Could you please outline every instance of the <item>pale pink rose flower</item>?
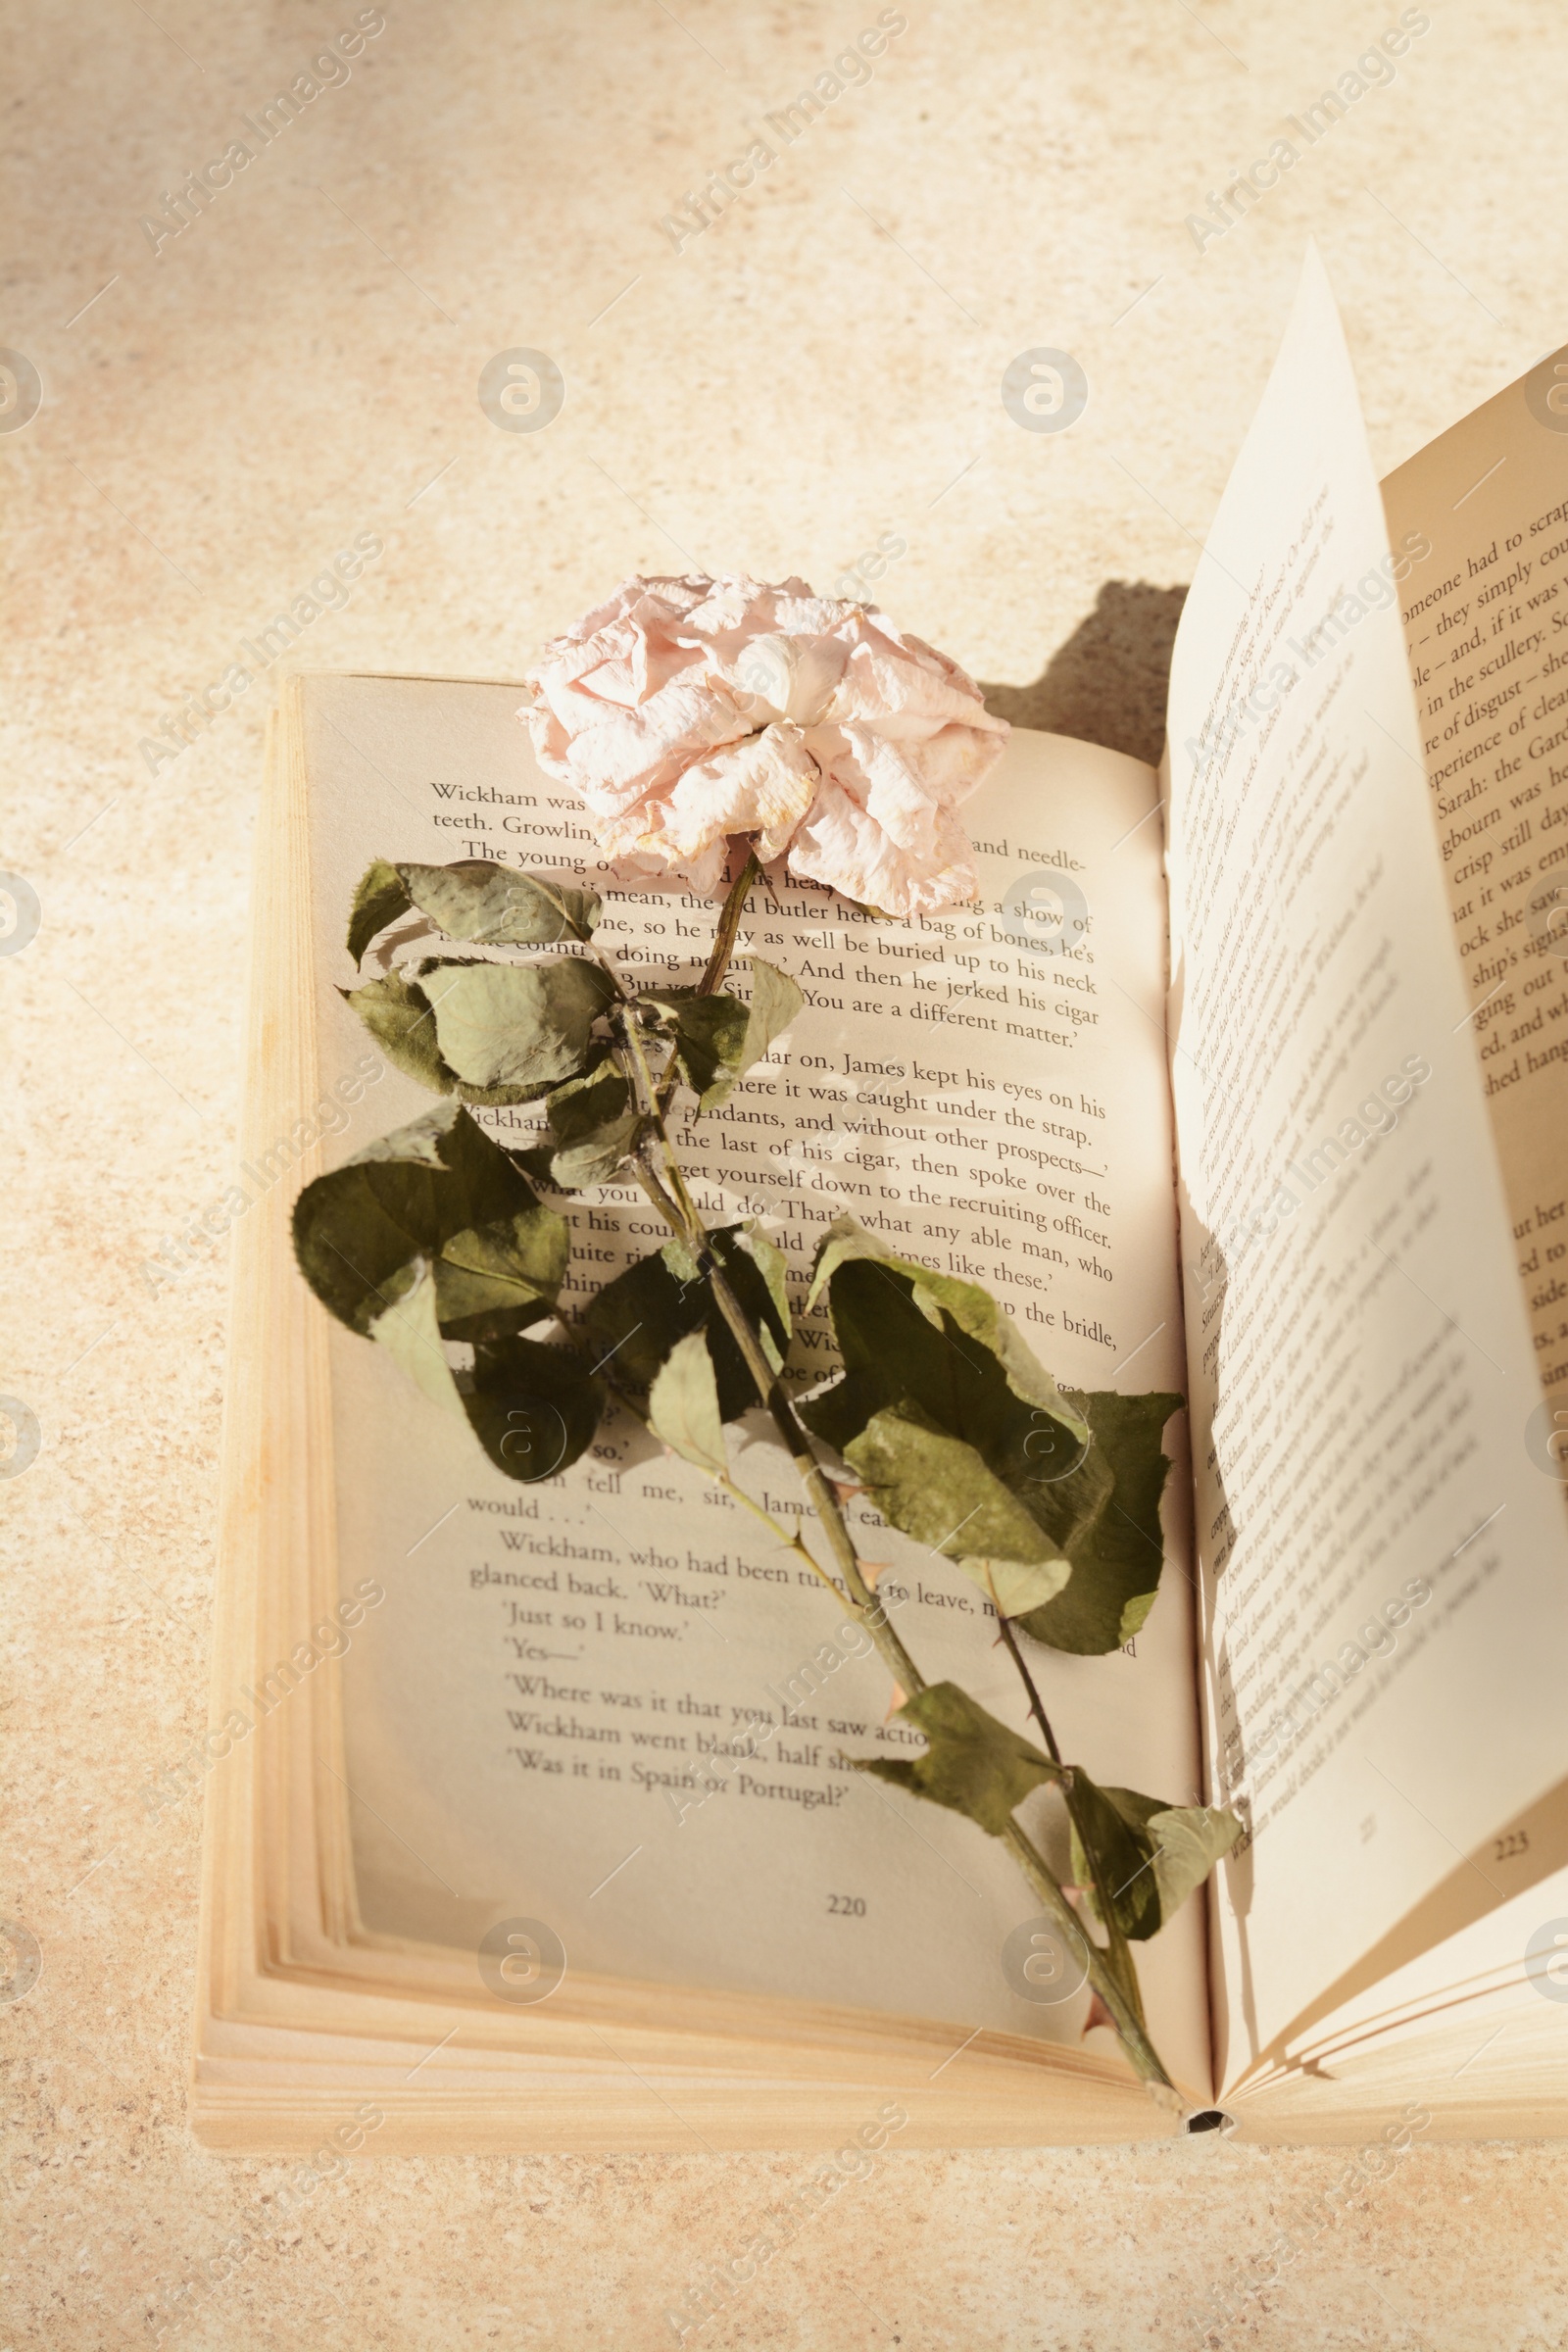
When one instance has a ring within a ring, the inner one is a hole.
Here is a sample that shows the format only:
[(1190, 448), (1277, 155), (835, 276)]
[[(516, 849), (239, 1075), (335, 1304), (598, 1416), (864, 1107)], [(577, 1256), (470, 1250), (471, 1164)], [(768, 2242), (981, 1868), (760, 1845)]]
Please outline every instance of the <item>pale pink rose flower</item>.
[(784, 857), (790, 872), (905, 918), (974, 898), (977, 886), (968, 840), (956, 812), (1000, 758), (1009, 726), (986, 711), (977, 687), (960, 667), (867, 606), (817, 597), (799, 579), (768, 586), (741, 576), (628, 579), (609, 601), (546, 645), (527, 678), (535, 699), (522, 711), (541, 766), (579, 793), (604, 855), (712, 892), (723, 871), (730, 836), (753, 835), (764, 863)]

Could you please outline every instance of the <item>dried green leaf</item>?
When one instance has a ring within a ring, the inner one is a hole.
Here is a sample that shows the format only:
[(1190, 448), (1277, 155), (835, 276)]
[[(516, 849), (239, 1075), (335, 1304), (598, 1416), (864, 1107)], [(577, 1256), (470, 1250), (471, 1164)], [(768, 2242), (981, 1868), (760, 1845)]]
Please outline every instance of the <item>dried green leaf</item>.
[(569, 1257), (569, 1229), (562, 1216), (536, 1200), (509, 1218), (455, 1234), (445, 1245), (433, 1268), (437, 1311), (442, 1330), (449, 1338), (470, 1341), (497, 1338), (553, 1315)]
[(632, 1108), (630, 1086), (608, 1051), (592, 1061), (582, 1075), (554, 1090), (548, 1100), (554, 1149), (550, 1163), (550, 1179), (559, 1189), (570, 1191), (610, 1181), (637, 1148), (651, 1123)]
[(399, 868), (379, 858), (370, 862), (355, 892), (347, 936), (348, 951), (358, 966), (369, 945), (379, 932), (412, 910), (412, 902)]
[(1014, 1494), (997, 1477), (974, 1446), (937, 1427), (915, 1402), (905, 1400), (876, 1412), (843, 1453), (883, 1517), (930, 1548), (958, 1561), (984, 1592), (994, 1587), (998, 1603), (1009, 1617), (1054, 1595), (1068, 1579), (1071, 1565)]
[(660, 1440), (674, 1451), (710, 1474), (724, 1474), (727, 1464), (719, 1403), (711, 1358), (703, 1332), (693, 1331), (677, 1342), (652, 1384), (649, 1398), (649, 1425)]
[(437, 1094), (456, 1095), (463, 1101), (480, 1105), (509, 1104), (529, 1101), (546, 1090), (541, 1086), (473, 1087), (462, 1081), (442, 1058), (431, 1003), (417, 977), (402, 972), (391, 972), (343, 995), (394, 1066)]
[(435, 1278), (427, 1262), (416, 1261), (409, 1288), (373, 1321), (371, 1333), (433, 1403), (469, 1424), (491, 1460), (510, 1477), (530, 1484), (556, 1475), (581, 1455), (593, 1438), (606, 1401), (603, 1385), (592, 1378), (573, 1351), (514, 1337), (477, 1343), (472, 1370), (455, 1375), (448, 1361), (437, 1317)]
[(436, 1093), (455, 1093), (456, 1080), (442, 1060), (429, 1001), (420, 988), (400, 972), (390, 973), (343, 995), (394, 1066)]
[(566, 1261), (568, 1231), (562, 1217), (541, 1204), (513, 1161), (457, 1102), (445, 1102), (307, 1186), (295, 1205), (293, 1227), (300, 1269), (324, 1306), (363, 1335), (409, 1288), (416, 1261), (430, 1260), (438, 1314), (449, 1306), (463, 1337), (515, 1326), (550, 1312)]
[[(790, 1337), (787, 1308), (780, 1306), (766, 1271), (741, 1230), (727, 1226), (708, 1234), (709, 1245), (752, 1328), (759, 1332), (767, 1360), (781, 1360)], [(710, 1298), (706, 1281), (699, 1279), (696, 1295), (705, 1310), (708, 1344), (713, 1364), (723, 1419), (732, 1421), (762, 1401), (730, 1332)], [(678, 1284), (697, 1271), (680, 1245), (670, 1245), (669, 1264)]]
[(708, 1090), (701, 1106), (709, 1109), (723, 1102), (737, 1079), (766, 1054), (773, 1042), (790, 1026), (804, 1005), (804, 996), (795, 980), (765, 959), (754, 955), (748, 960), (754, 977), (747, 1025), (736, 1061)]
[(907, 1760), (877, 1757), (853, 1759), (857, 1769), (869, 1772), (923, 1798), (965, 1814), (994, 1837), (1004, 1836), (1017, 1806), (1041, 1784), (1061, 1778), (1056, 1767), (1031, 1743), (985, 1711), (956, 1685), (943, 1681), (908, 1698), (896, 1713), (927, 1737), (927, 1753)]
[(1083, 1832), (1087, 1832), (1101, 1883), (1109, 1889), (1117, 1919), (1129, 1940), (1144, 1940), (1155, 1934), (1162, 1924), (1158, 1886), (1152, 1869), (1153, 1846), (1146, 1827), (1150, 1812), (1159, 1809), (1159, 1800), (1142, 1798), (1134, 1791), (1100, 1787), (1080, 1768), (1074, 1767), (1072, 1783), (1071, 1863), (1075, 1882), (1089, 1891), (1090, 1908), (1098, 1918), (1102, 1911), (1094, 1890), (1096, 1870), (1092, 1868)]
[(607, 1391), (575, 1351), (517, 1336), (476, 1345), (472, 1371), (459, 1378), (469, 1422), (491, 1461), (508, 1476), (526, 1484), (554, 1477), (576, 1461), (592, 1442), (607, 1400)]
[[(1041, 1477), (1038, 1457), (1078, 1450), (1071, 1427), (1017, 1391), (1003, 1360), (919, 1287), (904, 1263), (858, 1252), (842, 1256), (830, 1275), (831, 1315), (845, 1369), (841, 1379), (798, 1407), (808, 1427), (847, 1458), (878, 1414), (892, 1410), (958, 1441), (1011, 1498), (1003, 1523), (992, 1513), (986, 1538), (958, 1533), (944, 1546), (955, 1558), (966, 1553), (1029, 1565), (1069, 1558), (1073, 1526)], [(980, 1498), (972, 1463), (951, 1498), (965, 1497), (924, 1540), (950, 1535)], [(885, 1510), (902, 1527), (907, 1482), (889, 1480)]]
[(492, 861), (463, 859), (444, 866), (401, 862), (395, 869), (409, 900), (449, 938), (470, 944), (527, 946), (588, 940), (599, 919), (602, 906), (598, 895)]
[(624, 1113), (631, 1102), (631, 1088), (615, 1058), (608, 1050), (597, 1054), (581, 1074), (555, 1088), (549, 1097), (548, 1109), (551, 1128), (560, 1148), (573, 1148)]
[(407, 1286), (373, 1321), (369, 1332), (432, 1402), (469, 1425), (492, 1461), (510, 1477), (530, 1484), (554, 1476), (579, 1457), (593, 1438), (607, 1398), (603, 1384), (593, 1379), (573, 1351), (512, 1336), (475, 1345), (473, 1369), (455, 1375), (448, 1360), (437, 1316), (437, 1270), (417, 1259), (399, 1281)]
[(370, 1322), (368, 1335), (390, 1353), (400, 1368), (413, 1380), (430, 1401), (461, 1419), (466, 1410), (443, 1346), (437, 1315), (435, 1283), (428, 1262), (418, 1258), (405, 1272), (413, 1277), (408, 1287)]
[(638, 1151), (652, 1123), (644, 1116), (629, 1113), (599, 1131), (593, 1138), (552, 1156), (550, 1180), (561, 1191), (573, 1192), (612, 1181)]
[(705, 1322), (710, 1306), (707, 1291), (689, 1260), (673, 1242), (634, 1262), (601, 1288), (583, 1310), (583, 1330), (591, 1360), (601, 1363), (616, 1387), (646, 1391), (676, 1343)]
[(1070, 1560), (1056, 1555), (1036, 1563), (1025, 1563), (1002, 1557), (961, 1553), (956, 1563), (1003, 1615), (1013, 1620), (1056, 1595), (1073, 1572)]
[[(1155, 1598), (1164, 1553), (1159, 1502), (1170, 1464), (1159, 1444), (1164, 1425), (1184, 1401), (1178, 1395), (1158, 1393), (1128, 1396), (1115, 1393), (1072, 1393), (1072, 1398), (1093, 1431), (1093, 1448), (1079, 1471), (1042, 1488), (1045, 1510), (1075, 1521), (1062, 1543), (1073, 1562), (1073, 1575), (1059, 1595), (1021, 1619), (1027, 1633), (1049, 1645), (1080, 1654), (1099, 1654), (1120, 1647), (1140, 1630)], [(1104, 1492), (1093, 1495), (1083, 1480), (1098, 1467), (1109, 1480)]]
[(751, 1016), (744, 1002), (726, 993), (703, 994), (691, 987), (642, 991), (637, 1003), (658, 1015), (660, 1024), (673, 1039), (675, 1061), (682, 1082), (698, 1096), (700, 1109), (719, 1101), (740, 1067)]
[(1016, 1396), (1046, 1411), (1085, 1446), (1090, 1432), (1064, 1393), (1035, 1357), (1005, 1310), (979, 1285), (940, 1273), (918, 1260), (898, 1256), (857, 1220), (845, 1214), (834, 1221), (818, 1244), (807, 1301), (808, 1311), (826, 1286), (832, 1302), (834, 1278), (842, 1267), (864, 1260), (906, 1280), (914, 1303), (928, 1322), (941, 1331), (944, 1316), (997, 1358)]
[(794, 1020), (804, 1001), (796, 982), (762, 957), (749, 958), (754, 972), (751, 1004), (727, 993), (704, 994), (693, 987), (644, 990), (637, 1001), (658, 1014), (662, 1025), (673, 1035), (676, 1063), (681, 1079), (699, 1097), (699, 1110), (712, 1108), (724, 1101), (739, 1077), (767, 1052), (774, 1040)]
[(588, 1056), (591, 1028), (613, 990), (603, 968), (580, 957), (562, 956), (524, 964), (439, 962), (422, 967), (419, 980), (432, 1004), (441, 1057), (462, 1082), (482, 1088), (514, 1087), (541, 1094), (581, 1070)]
[(1162, 1919), (1168, 1921), (1188, 1896), (1205, 1882), (1213, 1866), (1230, 1852), (1243, 1833), (1243, 1822), (1231, 1809), (1222, 1807), (1186, 1808), (1167, 1807), (1150, 1817), (1147, 1827), (1155, 1843), (1154, 1873), (1159, 1889)]
[[(757, 1325), (762, 1349), (775, 1372), (781, 1370), (794, 1327), (786, 1284), (786, 1261), (782, 1252), (771, 1243), (756, 1220), (747, 1220), (737, 1235), (737, 1245), (751, 1259), (760, 1273), (777, 1319), (762, 1316)], [(782, 1328), (783, 1339), (775, 1338), (775, 1330)]]
[[(1214, 1864), (1233, 1848), (1243, 1824), (1229, 1808), (1183, 1808), (1120, 1788), (1099, 1788), (1079, 1767), (1073, 1773), (1073, 1803), (1093, 1840), (1102, 1881), (1109, 1886), (1118, 1921), (1129, 1940), (1146, 1940), (1167, 1924), (1181, 1904), (1206, 1880)], [(1091, 1888), (1093, 1875), (1076, 1821), (1072, 1830), (1073, 1873), (1079, 1884)], [(1100, 1905), (1091, 1892), (1091, 1909), (1100, 1917)]]
[(508, 1148), (508, 1154), (517, 1168), (531, 1183), (548, 1186), (553, 1183), (552, 1168), (554, 1153), (551, 1148), (547, 1145), (523, 1149)]
[[(949, 1553), (973, 1552), (963, 1565), (984, 1586), (988, 1564), (1002, 1607), (1054, 1646), (1088, 1654), (1115, 1649), (1142, 1624), (1156, 1592), (1162, 1550), (1157, 1505), (1167, 1468), (1158, 1435), (1181, 1399), (1167, 1395), (1133, 1398), (1061, 1390), (1031, 1357), (996, 1303), (977, 1286), (951, 1280), (890, 1253), (850, 1220), (839, 1220), (819, 1250), (812, 1295), (826, 1287), (845, 1376), (798, 1407), (808, 1427), (855, 1465), (854, 1447), (881, 1412), (912, 1413), (969, 1447), (1021, 1509), (1007, 1537), (948, 1543)], [(909, 1533), (932, 1518), (917, 1478), (885, 1476), (884, 1513)], [(1052, 1558), (1069, 1564), (1050, 1592), (1033, 1592), (1004, 1574), (1007, 1560), (1029, 1568)], [(938, 1487), (944, 1503), (972, 1505), (980, 1492), (970, 1471)]]
[[(616, 1276), (591, 1299), (582, 1318), (591, 1359), (603, 1364), (615, 1385), (635, 1391), (649, 1388), (677, 1342), (692, 1331), (705, 1328), (714, 1370), (722, 1419), (733, 1420), (760, 1401), (735, 1342), (713, 1306), (707, 1282), (684, 1248), (673, 1240)], [(734, 1227), (711, 1232), (708, 1242), (753, 1324), (780, 1353), (788, 1343), (788, 1329), (765, 1275)]]

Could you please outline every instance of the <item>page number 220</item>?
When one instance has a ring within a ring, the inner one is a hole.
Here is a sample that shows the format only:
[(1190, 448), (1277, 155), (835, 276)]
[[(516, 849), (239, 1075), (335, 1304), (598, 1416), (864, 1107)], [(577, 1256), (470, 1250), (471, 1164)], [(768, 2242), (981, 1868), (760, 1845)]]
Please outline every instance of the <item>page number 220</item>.
[(830, 1915), (861, 1918), (866, 1915), (866, 1903), (864, 1897), (833, 1893), (829, 1893), (827, 1899), (827, 1910)]

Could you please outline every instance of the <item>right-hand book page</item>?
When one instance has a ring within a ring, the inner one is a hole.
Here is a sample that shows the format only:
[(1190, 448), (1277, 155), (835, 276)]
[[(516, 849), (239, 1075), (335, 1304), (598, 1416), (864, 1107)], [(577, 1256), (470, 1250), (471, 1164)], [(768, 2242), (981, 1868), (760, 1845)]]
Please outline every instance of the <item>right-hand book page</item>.
[[(1311, 250), (1283, 349), (1214, 522), (1176, 642), (1170, 704), (1171, 1032), (1213, 1796), (1243, 1811), (1248, 1835), (1218, 1877), (1215, 1992), (1218, 2074), (1231, 2083), (1488, 1838), (1568, 1773), (1561, 1692), (1568, 1664), (1568, 1534), (1559, 1494), (1527, 1450), (1542, 1396), (1433, 818), (1395, 583), (1416, 559), (1388, 535), (1341, 325), (1319, 258)], [(1530, 1859), (1490, 1867), (1499, 1902), (1529, 1883)]]
[(1391, 535), (1425, 542), (1432, 553), (1404, 576), (1401, 591), (1421, 732), (1456, 950), (1462, 964), (1544, 1389), (1568, 1385), (1568, 348), (1479, 408), (1395, 472), (1382, 487)]

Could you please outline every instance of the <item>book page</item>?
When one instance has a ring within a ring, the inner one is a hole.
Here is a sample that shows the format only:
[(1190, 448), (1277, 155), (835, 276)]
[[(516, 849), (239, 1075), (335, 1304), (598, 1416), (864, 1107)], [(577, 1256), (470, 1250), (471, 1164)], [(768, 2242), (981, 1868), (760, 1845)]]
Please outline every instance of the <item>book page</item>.
[[(1410, 660), (1451, 921), (1463, 968), (1542, 1381), (1548, 1393), (1568, 1385), (1568, 346), (1441, 436), (1388, 478), (1382, 489), (1392, 539), (1423, 537), (1433, 551), (1401, 583)], [(1553, 1431), (1568, 1432), (1568, 1397), (1556, 1422), (1543, 1425), (1540, 1451)]]
[[(1428, 800), (1394, 578), (1411, 551), (1390, 549), (1338, 315), (1313, 251), (1280, 359), (1222, 503), (1177, 638), (1171, 699), (1170, 865), (1175, 1091), (1213, 1793), (1246, 1811), (1250, 1835), (1218, 1875), (1220, 2071), (1228, 2082), (1481, 1844), (1562, 1777), (1568, 1752), (1560, 1696), (1568, 1661), (1568, 1545), (1555, 1486), (1531, 1463), (1526, 1437), (1541, 1401)], [(1487, 1865), (1504, 1901), (1534, 1867), (1524, 1855)]]
[[(388, 1593), (342, 1663), (360, 1908), (371, 1931), (473, 1949), (498, 1921), (544, 1920), (580, 1973), (814, 1999), (943, 2020), (1076, 2044), (1088, 1992), (1024, 1979), (1009, 1940), (1037, 1912), (1002, 1850), (969, 1823), (848, 1768), (843, 1755), (896, 1755), (922, 1744), (889, 1714), (889, 1676), (814, 1580), (763, 1528), (622, 1414), (571, 1470), (538, 1486), (511, 1482), (373, 1347), (332, 1328), (342, 1584), (372, 1576)], [(987, 903), (910, 925), (874, 921), (813, 886), (757, 895), (742, 940), (797, 975), (808, 1001), (787, 1041), (682, 1141), (711, 1223), (756, 1214), (788, 1256), (799, 1307), (816, 1239), (846, 1209), (902, 1250), (994, 1287), (1044, 1362), (1083, 1388), (1182, 1389), (1172, 1156), (1163, 1029), (1164, 917), (1155, 778), (1147, 767), (1084, 745), (1020, 734), (969, 811)], [(577, 802), (535, 767), (514, 687), (346, 678), (311, 680), (306, 715), (323, 1084), (361, 1060), (368, 1041), (335, 988), (353, 977), (341, 941), (351, 890), (373, 855), (437, 861), (479, 855), (589, 878), (606, 893), (601, 942), (634, 963), (698, 976), (717, 910), (678, 889), (627, 889), (600, 867)], [(1194, 1802), (1200, 1768), (1184, 1461), (1169, 1482), (1170, 1555), (1154, 1611), (1126, 1652), (1088, 1659), (1030, 1649), (1064, 1752), (1108, 1781)], [(857, 1502), (851, 1513), (903, 1637), (929, 1679), (951, 1674), (1005, 1722), (1026, 1729), (1026, 1704), (981, 1594), (957, 1567), (893, 1533)], [(1204, 1921), (1196, 1903), (1141, 1958), (1152, 2029), (1186, 2082), (1208, 2082)], [(666, 1238), (642, 1192), (626, 1184), (560, 1202), (574, 1229), (566, 1306)], [(813, 1528), (760, 1414), (745, 1425), (737, 1477), (786, 1524)], [(1054, 954), (1016, 947), (999, 910), (1004, 896), (1039, 886), (1068, 914)], [(427, 1109), (431, 1098), (389, 1070), (339, 1156)], [(822, 1310), (805, 1319), (789, 1375), (804, 1391), (832, 1367)], [(478, 1113), (504, 1142), (524, 1146), (540, 1114), (530, 1106)], [(1046, 1794), (1025, 1814), (1067, 1869), (1062, 1825)]]

